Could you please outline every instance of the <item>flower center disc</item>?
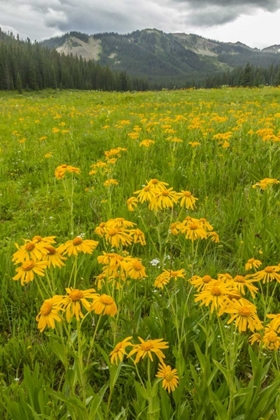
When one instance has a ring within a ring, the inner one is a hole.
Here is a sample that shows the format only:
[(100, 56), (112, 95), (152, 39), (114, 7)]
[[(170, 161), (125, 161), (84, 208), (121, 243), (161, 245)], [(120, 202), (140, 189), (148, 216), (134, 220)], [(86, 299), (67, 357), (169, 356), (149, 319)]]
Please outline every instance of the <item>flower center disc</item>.
[(100, 297), (101, 304), (102, 302), (105, 305), (111, 305), (113, 303), (113, 299), (109, 296), (105, 294), (102, 294)]
[(30, 260), (28, 261), (27, 261), (23, 263), (21, 268), (23, 269), (21, 270), (28, 271), (33, 270), (31, 269), (35, 266), (34, 261)]
[(239, 314), (244, 317), (250, 317), (252, 313), (251, 309), (247, 307), (241, 307), (239, 310)]
[(70, 299), (74, 302), (79, 300), (83, 298), (83, 292), (78, 289), (75, 289), (71, 291), (69, 295)]
[(40, 311), (43, 316), (45, 316), (49, 315), (52, 309), (52, 305), (48, 302), (44, 302), (42, 306)]
[(73, 241), (73, 245), (76, 246), (77, 246), (83, 243), (83, 239), (80, 237), (76, 237)]

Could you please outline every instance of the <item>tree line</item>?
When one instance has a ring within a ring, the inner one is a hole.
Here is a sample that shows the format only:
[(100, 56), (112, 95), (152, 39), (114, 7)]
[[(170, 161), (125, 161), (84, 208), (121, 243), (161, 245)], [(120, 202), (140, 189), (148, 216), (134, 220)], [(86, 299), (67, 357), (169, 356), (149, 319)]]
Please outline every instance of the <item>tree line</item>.
[(24, 42), (14, 35), (2, 32), (0, 27), (0, 90), (16, 90), (21, 93), (25, 90), (42, 90), (48, 88), (117, 91), (130, 91), (159, 90), (163, 88), (187, 88), (191, 87), (202, 88), (214, 88), (226, 85), (234, 87), (239, 86), (245, 86), (250, 87), (264, 85), (280, 85), (280, 64), (273, 64), (268, 67), (257, 67), (248, 63), (245, 67), (239, 67), (230, 71), (214, 73), (202, 76), (195, 73), (188, 74), (184, 77), (157, 77), (157, 82), (152, 82), (147, 79), (132, 77), (124, 71), (118, 72), (112, 70), (107, 66), (102, 66), (93, 60), (87, 61), (83, 58), (71, 55), (59, 54), (56, 50), (47, 48), (36, 42), (32, 43), (29, 38)]
[(245, 67), (239, 67), (234, 69), (230, 71), (225, 72), (208, 76), (199, 81), (192, 80), (188, 82), (189, 86), (208, 88), (214, 88), (223, 86), (227, 85), (233, 87), (257, 87), (266, 85), (275, 86), (280, 86), (280, 64), (273, 64), (268, 67), (264, 67), (254, 66), (248, 63)]
[(37, 42), (32, 43), (28, 37), (26, 41), (19, 40), (19, 36), (16, 37), (12, 34), (7, 34), (0, 30), (0, 90), (17, 90), (21, 93), (24, 90), (40, 90), (48, 88), (95, 90), (118, 91), (141, 90), (146, 90), (150, 88), (148, 81), (143, 79), (130, 77), (125, 71), (117, 72), (113, 72), (108, 66), (104, 67), (92, 60), (87, 61), (81, 58), (71, 55), (61, 55), (55, 50), (51, 50), (43, 47)]

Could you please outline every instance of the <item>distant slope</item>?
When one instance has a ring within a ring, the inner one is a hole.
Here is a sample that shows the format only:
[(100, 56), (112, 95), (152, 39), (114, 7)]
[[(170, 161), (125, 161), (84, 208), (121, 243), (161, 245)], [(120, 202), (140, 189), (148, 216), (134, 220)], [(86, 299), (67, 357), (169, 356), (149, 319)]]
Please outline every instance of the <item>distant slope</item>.
[(147, 29), (140, 31), (136, 31), (126, 35), (120, 35), (116, 33), (104, 33), (91, 36), (76, 32), (71, 32), (60, 37), (42, 41), (43, 45), (49, 48), (55, 48), (59, 53), (67, 55), (71, 54), (80, 56), (87, 60), (93, 59), (101, 64), (118, 71), (126, 71), (134, 77), (147, 77), (152, 81), (168, 79), (178, 81), (194, 78), (200, 78), (226, 70), (231, 70), (237, 67), (244, 66), (249, 63), (255, 66), (266, 67), (280, 63), (279, 44), (262, 50), (254, 49), (239, 42), (235, 43), (226, 43), (207, 39), (197, 35), (180, 33), (168, 34), (155, 29)]
[[(103, 67), (98, 63), (94, 61), (98, 56), (100, 49), (100, 41), (83, 37), (78, 38), (65, 36), (53, 42), (53, 47), (57, 46), (57, 51), (53, 48), (47, 48), (41, 45), (36, 42), (32, 44), (30, 39), (23, 41), (13, 35), (2, 32), (0, 27), (0, 90), (16, 90), (20, 93), (26, 90), (40, 90), (49, 88), (56, 89), (78, 89), (115, 91), (140, 90), (146, 90), (150, 88), (147, 80), (137, 79), (131, 77), (125, 72), (115, 72), (107, 67)], [(77, 56), (71, 56), (71, 48), (78, 46), (80, 54), (86, 53), (89, 48), (89, 56), (92, 60), (84, 60)], [(64, 52), (67, 45), (68, 50), (68, 54), (59, 54), (58, 50), (62, 47)]]

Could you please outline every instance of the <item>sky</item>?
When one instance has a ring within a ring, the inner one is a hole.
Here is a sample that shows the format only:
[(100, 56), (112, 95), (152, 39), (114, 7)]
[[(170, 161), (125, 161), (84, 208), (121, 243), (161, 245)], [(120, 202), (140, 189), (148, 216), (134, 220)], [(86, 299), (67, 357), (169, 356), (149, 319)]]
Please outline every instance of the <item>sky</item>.
[(19, 35), (22, 40), (28, 38), (39, 41), (63, 34), (72, 31), (78, 31), (89, 35), (106, 32), (113, 32), (124, 34), (143, 29), (157, 29), (167, 33), (190, 33), (200, 35), (206, 38), (223, 42), (241, 42), (253, 48), (263, 48), (280, 43), (280, 0), (0, 0), (0, 26), (3, 31), (9, 31)]

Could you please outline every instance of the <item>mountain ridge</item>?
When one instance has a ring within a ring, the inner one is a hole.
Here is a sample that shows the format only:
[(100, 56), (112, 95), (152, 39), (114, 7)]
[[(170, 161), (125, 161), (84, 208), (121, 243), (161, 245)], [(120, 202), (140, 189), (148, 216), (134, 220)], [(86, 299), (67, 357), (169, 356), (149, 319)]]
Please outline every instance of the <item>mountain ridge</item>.
[(108, 32), (90, 35), (73, 31), (65, 34), (60, 37), (53, 37), (40, 43), (48, 48), (54, 48), (61, 54), (79, 56), (86, 60), (93, 60), (116, 71), (126, 71), (133, 77), (146, 77), (151, 81), (160, 80), (164, 78), (175, 79), (198, 77), (203, 77), (226, 71), (230, 71), (238, 67), (243, 67), (249, 64), (259, 67), (267, 67), (280, 64), (280, 45), (275, 45), (262, 49), (252, 48), (241, 42), (222, 42), (206, 38), (199, 35), (180, 33), (165, 33), (155, 28), (151, 29), (139, 30), (123, 35), (112, 32)]

